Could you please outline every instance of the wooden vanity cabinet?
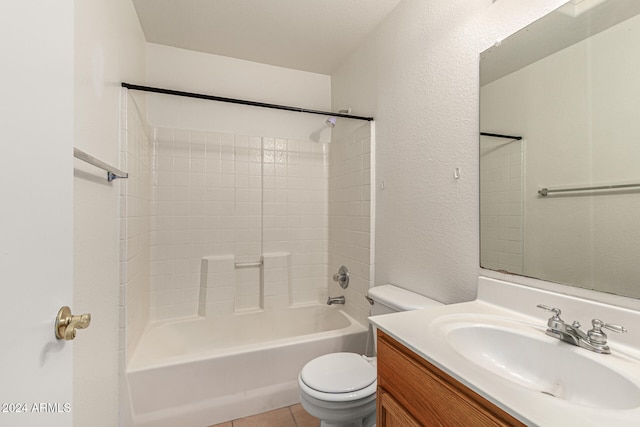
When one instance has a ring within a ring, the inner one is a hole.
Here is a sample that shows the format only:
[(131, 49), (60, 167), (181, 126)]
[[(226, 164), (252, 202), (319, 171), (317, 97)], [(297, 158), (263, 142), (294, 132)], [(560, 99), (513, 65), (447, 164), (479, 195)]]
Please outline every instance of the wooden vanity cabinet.
[(377, 361), (378, 373), (377, 427), (405, 427), (434, 426), (438, 427), (457, 426), (471, 427), (498, 426), (525, 426), (525, 425), (439, 369), (378, 329), (378, 357)]

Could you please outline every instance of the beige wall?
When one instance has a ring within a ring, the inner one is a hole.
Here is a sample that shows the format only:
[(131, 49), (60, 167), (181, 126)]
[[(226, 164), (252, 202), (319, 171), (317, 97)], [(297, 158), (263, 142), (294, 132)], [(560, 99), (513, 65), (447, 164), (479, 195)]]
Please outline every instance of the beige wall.
[[(74, 344), (74, 425), (113, 426), (118, 424), (118, 400), (119, 358), (124, 359), (119, 333), (119, 303), (119, 200), (121, 181), (107, 183), (101, 171), (76, 161), (74, 188), (74, 313), (90, 312), (92, 316), (91, 327)], [(121, 81), (128, 80), (139, 82), (144, 80), (144, 40), (132, 2), (125, 0), (75, 1), (75, 146), (108, 163), (119, 166), (121, 111), (120, 107)]]

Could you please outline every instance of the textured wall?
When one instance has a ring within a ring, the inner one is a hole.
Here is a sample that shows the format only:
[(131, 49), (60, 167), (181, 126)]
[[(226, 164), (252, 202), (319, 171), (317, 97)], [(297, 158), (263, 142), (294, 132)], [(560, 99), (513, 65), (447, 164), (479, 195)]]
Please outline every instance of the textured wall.
[[(438, 1), (404, 0), (387, 18), (357, 51), (352, 54), (332, 76), (332, 102), (335, 108), (352, 107), (357, 114), (372, 114), (376, 119), (376, 232), (375, 246), (376, 284), (391, 282), (447, 303), (474, 299), (479, 269), (478, 134), (478, 67), (479, 53), (498, 40), (505, 37), (563, 3), (559, 0), (529, 1), (523, 0), (481, 1), (471, 2), (459, 0), (443, 2)], [(460, 179), (454, 179), (454, 168), (460, 168)]]

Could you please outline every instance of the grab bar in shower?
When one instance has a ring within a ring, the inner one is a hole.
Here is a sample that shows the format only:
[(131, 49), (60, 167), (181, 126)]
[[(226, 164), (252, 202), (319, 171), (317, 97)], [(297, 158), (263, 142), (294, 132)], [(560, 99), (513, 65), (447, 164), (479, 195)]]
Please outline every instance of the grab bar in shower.
[(90, 155), (79, 149), (74, 147), (74, 157), (101, 169), (107, 172), (107, 180), (110, 182), (118, 178), (125, 179), (123, 178), (128, 178), (128, 173), (124, 172), (119, 169), (112, 166)]
[(235, 268), (257, 267), (259, 267), (263, 265), (263, 260), (259, 260), (261, 261), (249, 262), (238, 262), (234, 263)]
[(543, 188), (538, 191), (539, 196), (545, 197), (551, 193), (570, 192), (586, 191), (607, 190), (621, 189), (632, 188), (640, 187), (640, 183), (632, 183), (630, 184), (620, 184), (608, 185), (585, 187), (566, 188), (554, 189)]

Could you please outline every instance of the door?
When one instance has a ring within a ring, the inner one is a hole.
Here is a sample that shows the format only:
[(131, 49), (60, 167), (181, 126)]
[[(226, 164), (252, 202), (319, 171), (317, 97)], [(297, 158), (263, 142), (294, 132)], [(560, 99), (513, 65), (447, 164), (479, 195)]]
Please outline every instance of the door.
[(72, 249), (73, 175), (73, 2), (69, 0), (52, 2), (47, 0), (3, 0), (0, 4), (1, 51), (0, 121), (2, 128), (0, 135), (0, 318), (3, 324), (0, 348), (0, 426), (67, 427), (72, 426), (72, 344), (54, 337), (54, 320), (61, 305), (72, 305), (73, 287)]
[(388, 393), (379, 387), (378, 389), (377, 425), (381, 427), (420, 427), (420, 423), (405, 409)]

